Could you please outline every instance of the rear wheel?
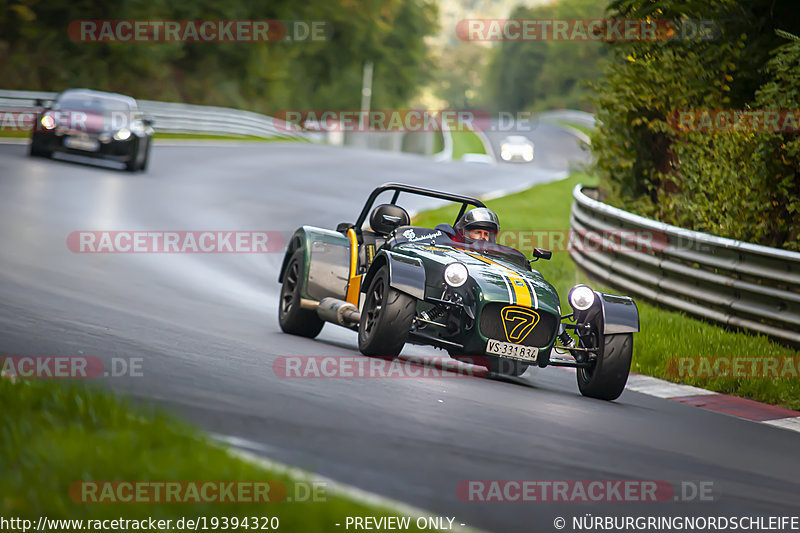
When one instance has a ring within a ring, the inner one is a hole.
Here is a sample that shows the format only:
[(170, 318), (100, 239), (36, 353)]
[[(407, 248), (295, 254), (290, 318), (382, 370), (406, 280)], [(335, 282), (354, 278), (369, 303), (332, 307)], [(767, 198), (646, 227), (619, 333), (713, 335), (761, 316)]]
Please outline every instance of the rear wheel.
[(304, 253), (302, 249), (298, 249), (291, 257), (285, 272), (279, 300), (279, 323), (282, 330), (286, 333), (311, 338), (317, 337), (325, 323), (314, 311), (301, 308), (300, 303), (301, 296), (300, 291), (301, 281), (304, 275)]
[(629, 333), (624, 334), (604, 335), (599, 332), (600, 327), (596, 324), (590, 336), (590, 343), (581, 338), (581, 344), (598, 346), (599, 350), (593, 366), (586, 368), (578, 368), (576, 373), (579, 389), (582, 395), (589, 397), (606, 400), (614, 400), (621, 395), (625, 387), (631, 366), (633, 349), (633, 335)]
[(416, 299), (406, 294), (393, 289), (389, 284), (389, 276), (388, 267), (384, 266), (374, 275), (367, 292), (359, 326), (358, 342), (360, 351), (365, 355), (393, 359), (400, 353), (407, 339), (416, 310)]

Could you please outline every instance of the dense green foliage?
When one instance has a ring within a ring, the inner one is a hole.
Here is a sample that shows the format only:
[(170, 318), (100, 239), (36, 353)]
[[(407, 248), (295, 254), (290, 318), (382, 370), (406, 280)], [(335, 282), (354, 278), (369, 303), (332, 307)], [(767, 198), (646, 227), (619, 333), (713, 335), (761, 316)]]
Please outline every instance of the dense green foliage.
[[(8, 89), (60, 90), (69, 87), (86, 87), (123, 92), (134, 97), (222, 105), (264, 112), (286, 109), (359, 109), (363, 62), (375, 62), (372, 108), (395, 107), (406, 103), (422, 81), (428, 59), (424, 38), (436, 30), (437, 8), (428, 0), (310, 0), (302, 3), (289, 0), (260, 1), (236, 0), (162, 3), (142, 0), (54, 2), (45, 0), (0, 0), (0, 87)], [(110, 42), (84, 43), (71, 40), (67, 32), (70, 21), (85, 20), (249, 20), (326, 21), (332, 32), (327, 40), (295, 42)]]
[[(487, 70), (485, 88), (490, 107), (496, 110), (515, 112), (525, 110), (539, 111), (548, 109), (565, 108), (591, 110), (590, 88), (587, 82), (599, 79), (604, 67), (609, 50), (599, 41), (504, 41), (495, 44)], [(606, 0), (562, 0), (555, 3), (534, 7), (520, 6), (509, 15), (510, 19), (591, 19), (602, 18)]]
[(596, 90), (599, 126), (592, 143), (603, 185), (612, 204), (677, 225), (737, 239), (796, 250), (800, 248), (800, 140), (797, 132), (738, 130), (685, 131), (668, 121), (676, 112), (706, 110), (800, 110), (800, 43), (779, 35), (778, 29), (796, 33), (800, 25), (800, 13), (795, 2), (786, 0), (615, 0), (609, 7), (609, 16), (618, 18), (711, 19), (717, 29), (712, 39), (674, 40), (662, 42), (619, 42), (610, 44), (614, 57)]

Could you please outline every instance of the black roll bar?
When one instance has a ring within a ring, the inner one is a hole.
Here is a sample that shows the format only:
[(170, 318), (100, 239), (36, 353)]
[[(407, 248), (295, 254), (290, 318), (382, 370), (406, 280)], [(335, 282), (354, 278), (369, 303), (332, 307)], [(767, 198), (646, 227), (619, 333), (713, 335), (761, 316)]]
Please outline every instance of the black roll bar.
[(367, 217), (377, 197), (382, 193), (386, 191), (395, 191), (390, 204), (396, 204), (401, 192), (450, 201), (462, 204), (461, 209), (454, 222), (454, 224), (459, 220), (466, 210), (468, 206), (481, 207), (485, 207), (484, 203), (477, 199), (472, 197), (444, 192), (415, 186), (393, 183), (388, 183), (380, 186), (373, 190), (366, 202), (359, 216), (354, 225), (357, 228), (361, 228)]

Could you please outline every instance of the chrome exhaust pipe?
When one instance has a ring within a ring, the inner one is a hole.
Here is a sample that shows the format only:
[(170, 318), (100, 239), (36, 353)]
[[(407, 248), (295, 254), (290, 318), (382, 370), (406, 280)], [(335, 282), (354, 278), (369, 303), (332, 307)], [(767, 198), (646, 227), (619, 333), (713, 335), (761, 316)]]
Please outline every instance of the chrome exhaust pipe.
[(329, 297), (321, 300), (316, 308), (316, 312), (321, 319), (343, 326), (352, 328), (360, 323), (360, 312), (356, 306), (348, 302), (334, 298)]

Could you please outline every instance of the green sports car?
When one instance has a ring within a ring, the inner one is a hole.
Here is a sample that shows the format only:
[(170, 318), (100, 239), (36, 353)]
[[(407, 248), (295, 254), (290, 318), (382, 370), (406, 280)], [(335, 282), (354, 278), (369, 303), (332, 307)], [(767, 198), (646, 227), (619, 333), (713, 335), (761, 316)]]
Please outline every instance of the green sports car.
[[(491, 242), (464, 240), (454, 228), (470, 209), (486, 207), (479, 199), (407, 185), (387, 184), (374, 189), (354, 223), (342, 223), (334, 230), (303, 226), (292, 235), (280, 272), (279, 324), (284, 332), (311, 338), (317, 336), (326, 321), (358, 331), (358, 348), (365, 356), (396, 358), (406, 343), (429, 345), (446, 350), (455, 359), (481, 364), (496, 374), (519, 376), (530, 366), (575, 366), (579, 389), (584, 396), (614, 400), (623, 392), (631, 364), (633, 348), (632, 334), (639, 331), (638, 309), (631, 298), (597, 292), (582, 284), (572, 288), (567, 299), (573, 311), (562, 316), (561, 302), (555, 289), (530, 263), (539, 259), (550, 259), (551, 251), (534, 249), (532, 261), (517, 250)], [(400, 193), (418, 195), (459, 203), (462, 207), (453, 225), (443, 223), (434, 228), (412, 226), (407, 211), (398, 204)], [(383, 193), (392, 195), (389, 202), (373, 206)]]

